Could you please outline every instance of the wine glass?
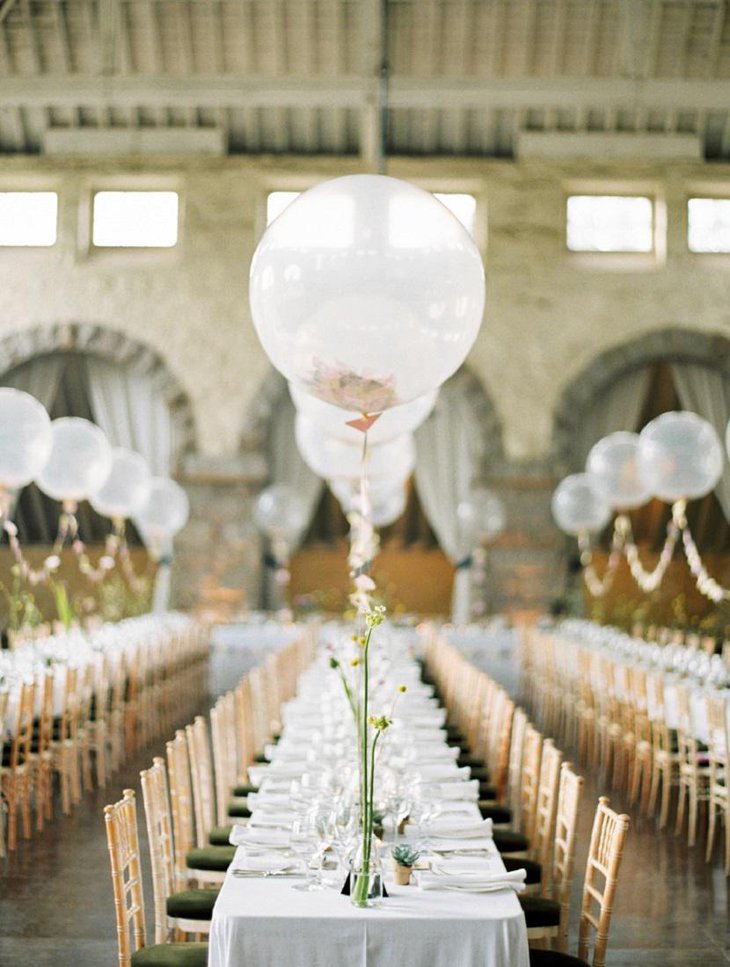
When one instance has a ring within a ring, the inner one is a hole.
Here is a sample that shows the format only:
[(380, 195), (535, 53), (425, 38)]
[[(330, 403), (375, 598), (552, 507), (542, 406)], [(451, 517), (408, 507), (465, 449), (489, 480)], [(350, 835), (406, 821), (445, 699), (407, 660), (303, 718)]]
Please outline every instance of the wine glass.
[(312, 872), (311, 863), (312, 857), (317, 853), (319, 844), (318, 838), (309, 816), (308, 815), (295, 819), (292, 824), (290, 838), (290, 846), (292, 850), (298, 857), (304, 868), (306, 878), (304, 884), (297, 884), (294, 888), (303, 891), (310, 891), (321, 890), (322, 886), (316, 877), (316, 871)]

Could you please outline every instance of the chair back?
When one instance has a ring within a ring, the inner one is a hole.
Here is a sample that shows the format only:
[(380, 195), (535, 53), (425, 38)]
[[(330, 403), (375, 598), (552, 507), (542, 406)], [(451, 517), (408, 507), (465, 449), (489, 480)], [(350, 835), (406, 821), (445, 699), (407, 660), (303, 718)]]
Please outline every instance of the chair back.
[(708, 756), (711, 784), (724, 783), (727, 775), (729, 759), (728, 752), (729, 744), (727, 722), (727, 711), (725, 699), (714, 696), (710, 696), (707, 701), (708, 729)]
[(525, 729), (522, 768), (522, 777), (520, 807), (520, 829), (529, 840), (533, 839), (536, 817), (541, 758), (543, 739), (542, 734), (529, 723)]
[(228, 804), (232, 789), (237, 780), (237, 758), (235, 718), (235, 694), (230, 692), (219, 698), (210, 713), (210, 718), (217, 811), (217, 824), (223, 827), (228, 821)]
[(151, 768), (143, 770), (140, 774), (151, 863), (154, 900), (155, 928), (155, 943), (161, 944), (166, 942), (168, 938), (166, 900), (175, 890), (175, 861), (173, 835), (165, 761), (160, 757), (155, 757)]
[(553, 844), (554, 829), (557, 807), (560, 772), (563, 755), (561, 751), (556, 748), (552, 739), (548, 739), (543, 742), (533, 833), (530, 843), (530, 857), (542, 864), (543, 876), (548, 873)]
[(189, 754), (196, 836), (196, 846), (202, 848), (206, 846), (208, 834), (216, 822), (216, 810), (210, 745), (207, 721), (203, 716), (196, 716), (193, 725), (187, 725), (185, 729)]
[(177, 889), (187, 889), (188, 881), (186, 854), (195, 847), (192, 792), (189, 755), (186, 735), (183, 730), (177, 730), (174, 740), (166, 742), (166, 749), (175, 865)]
[(54, 687), (55, 675), (49, 670), (44, 674), (41, 687), (40, 708), (40, 713), (38, 729), (38, 754), (39, 758), (45, 755), (51, 745), (53, 735)]
[(118, 946), (118, 967), (131, 967), (131, 954), (145, 945), (145, 915), (138, 840), (135, 795), (133, 790), (128, 789), (123, 792), (123, 799), (115, 804), (105, 806), (104, 815), (110, 859), (115, 908)]
[(607, 798), (601, 797), (596, 808), (586, 868), (580, 923), (578, 956), (588, 962), (589, 950), (593, 938), (593, 967), (605, 967), (605, 960), (609, 929), (624, 844), (630, 821), (626, 814), (620, 815), (613, 811)]
[(521, 799), (522, 777), (522, 761), (525, 730), (527, 725), (527, 715), (520, 707), (514, 710), (512, 726), (508, 772), (508, 802), (514, 813), (515, 820), (519, 820)]
[(550, 881), (547, 892), (561, 906), (558, 946), (561, 951), (566, 951), (568, 933), (572, 884), (574, 868), (578, 815), (584, 779), (574, 772), (571, 763), (563, 763), (560, 769), (560, 777)]
[(11, 741), (9, 765), (12, 772), (24, 764), (27, 766), (31, 750), (34, 723), (35, 683), (31, 681), (22, 682), (18, 699), (14, 729)]

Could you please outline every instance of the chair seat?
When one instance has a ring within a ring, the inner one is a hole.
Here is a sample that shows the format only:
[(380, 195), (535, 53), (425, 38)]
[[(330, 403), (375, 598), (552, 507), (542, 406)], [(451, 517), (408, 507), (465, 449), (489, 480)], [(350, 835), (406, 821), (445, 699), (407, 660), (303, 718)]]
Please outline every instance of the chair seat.
[(542, 865), (535, 861), (523, 858), (505, 856), (502, 860), (506, 870), (510, 872), (520, 869), (525, 869), (526, 873), (525, 884), (532, 885), (540, 884), (542, 880)]
[(250, 818), (251, 812), (246, 803), (235, 799), (228, 802), (227, 811), (228, 816), (238, 818)]
[(457, 759), (457, 766), (462, 767), (469, 766), (472, 770), (472, 777), (475, 778), (474, 771), (479, 771), (486, 770), (486, 766), (483, 758), (475, 755), (467, 754), (462, 752)]
[(133, 953), (131, 957), (132, 967), (207, 967), (208, 953), (208, 943), (173, 943), (171, 944), (160, 944), (144, 947)]
[(481, 783), (488, 783), (489, 779), (489, 770), (485, 767), (471, 767), (470, 778), (478, 780)]
[(208, 839), (211, 846), (230, 846), (230, 834), (232, 829), (231, 825), (213, 827), (209, 832)]
[(589, 967), (587, 962), (577, 957), (557, 951), (542, 949), (536, 949), (530, 948), (529, 952), (530, 962), (530, 967)]
[(265, 753), (261, 752), (254, 755), (254, 762), (261, 764), (266, 764), (270, 763), (270, 759), (266, 755)]
[(210, 846), (201, 848), (196, 848), (186, 853), (186, 865), (192, 869), (225, 872), (234, 858), (236, 847), (232, 846)]
[(479, 783), (479, 800), (494, 800), (498, 797), (497, 788), (489, 784), (488, 782), (480, 780)]
[(480, 802), (479, 808), (482, 818), (490, 818), (496, 824), (509, 824), (512, 820), (512, 813), (509, 808), (496, 805), (482, 805)]
[(242, 783), (234, 786), (232, 790), (232, 795), (236, 797), (244, 797), (252, 793), (257, 793), (259, 788), (259, 787), (250, 783)]
[(523, 852), (529, 848), (529, 840), (523, 834), (506, 830), (494, 830), (494, 842), (497, 849), (500, 853), (512, 853)]
[(212, 917), (212, 911), (219, 891), (215, 889), (191, 889), (175, 893), (167, 897), (166, 902), (167, 916), (184, 919), (209, 921)]
[(525, 915), (527, 928), (556, 927), (560, 926), (560, 905), (557, 901), (539, 896), (519, 895), (518, 899)]

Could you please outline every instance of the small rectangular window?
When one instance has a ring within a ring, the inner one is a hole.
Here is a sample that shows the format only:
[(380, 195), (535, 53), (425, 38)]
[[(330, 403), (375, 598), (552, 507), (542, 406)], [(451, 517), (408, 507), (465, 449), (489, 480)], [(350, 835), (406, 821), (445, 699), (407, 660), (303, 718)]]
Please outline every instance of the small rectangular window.
[(690, 198), (687, 204), (688, 229), (687, 240), (689, 251), (697, 253), (730, 253), (730, 198)]
[(178, 240), (178, 213), (179, 203), (178, 194), (173, 191), (98, 191), (93, 198), (92, 244), (96, 247), (174, 248)]
[(568, 250), (576, 252), (619, 253), (651, 253), (654, 249), (653, 226), (653, 206), (651, 198), (640, 196), (575, 195), (567, 199), (567, 224), (566, 237)]
[(53, 246), (57, 239), (58, 194), (54, 192), (28, 191), (0, 192), (0, 246), (46, 247)]

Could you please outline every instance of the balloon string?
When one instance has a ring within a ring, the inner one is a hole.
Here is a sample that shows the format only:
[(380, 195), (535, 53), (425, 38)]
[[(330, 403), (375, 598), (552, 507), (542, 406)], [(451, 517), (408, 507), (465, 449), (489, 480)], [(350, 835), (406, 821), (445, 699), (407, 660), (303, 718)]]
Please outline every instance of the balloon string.
[(708, 572), (690, 530), (686, 517), (686, 504), (682, 501), (678, 501), (673, 508), (673, 521), (681, 532), (685, 556), (697, 588), (704, 596), (716, 603), (730, 600), (730, 590), (722, 587)]
[(615, 523), (611, 549), (603, 578), (599, 577), (593, 562), (593, 552), (588, 534), (582, 532), (578, 537), (584, 580), (590, 592), (593, 597), (602, 597), (609, 591), (613, 584), (621, 558), (624, 546), (624, 535), (619, 525), (618, 517)]

